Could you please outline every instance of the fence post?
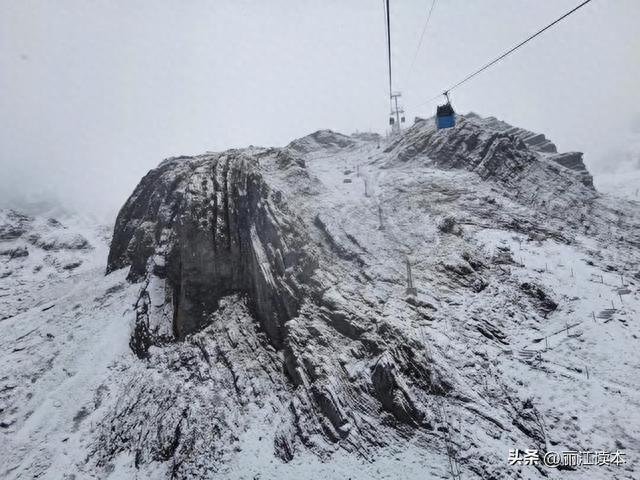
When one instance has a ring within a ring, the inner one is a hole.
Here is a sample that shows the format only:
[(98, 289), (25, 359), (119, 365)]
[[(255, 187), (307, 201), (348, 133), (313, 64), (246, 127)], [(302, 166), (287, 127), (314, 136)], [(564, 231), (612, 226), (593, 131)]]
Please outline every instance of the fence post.
[(379, 226), (379, 230), (384, 230), (383, 217), (382, 213), (382, 209), (381, 205), (378, 204), (378, 210)]

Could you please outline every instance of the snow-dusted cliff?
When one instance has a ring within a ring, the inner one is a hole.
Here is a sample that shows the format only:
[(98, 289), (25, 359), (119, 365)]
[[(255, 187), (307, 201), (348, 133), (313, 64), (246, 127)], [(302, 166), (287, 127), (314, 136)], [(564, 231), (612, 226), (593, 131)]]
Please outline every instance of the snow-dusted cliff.
[[(624, 413), (640, 401), (638, 342), (640, 301), (640, 215), (636, 204), (599, 195), (578, 153), (560, 154), (545, 137), (471, 114), (451, 130), (435, 131), (431, 121), (420, 121), (394, 139), (320, 131), (278, 149), (252, 148), (167, 160), (144, 177), (117, 217), (104, 280), (96, 276), (46, 310), (35, 304), (10, 311), (0, 325), (4, 347), (0, 385), (4, 472), (10, 479), (39, 474), (55, 479), (65, 474), (85, 478), (269, 478), (449, 478), (459, 470), (464, 478), (613, 478), (632, 478), (639, 466), (631, 453), (640, 447), (640, 420)], [(508, 448), (551, 450), (627, 450), (629, 464), (576, 471), (538, 466), (509, 466)], [(0, 280), (8, 292), (19, 282), (14, 273), (25, 259), (13, 255), (5, 262), (13, 272)], [(72, 279), (64, 268), (50, 274), (66, 286)], [(70, 351), (75, 343), (91, 366), (85, 368)], [(15, 218), (6, 220), (2, 233), (21, 223)], [(407, 288), (407, 263), (416, 291)]]

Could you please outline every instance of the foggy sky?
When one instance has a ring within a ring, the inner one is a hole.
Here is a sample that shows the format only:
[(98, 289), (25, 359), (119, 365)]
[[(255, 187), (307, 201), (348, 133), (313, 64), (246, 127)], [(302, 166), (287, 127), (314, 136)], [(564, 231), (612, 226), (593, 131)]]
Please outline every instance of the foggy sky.
[[(37, 196), (56, 197), (67, 206), (103, 214), (117, 211), (143, 174), (169, 156), (253, 145), (278, 146), (323, 127), (347, 133), (364, 130), (385, 131), (389, 106), (382, 0), (244, 0), (176, 1), (147, 0), (22, 1), (0, 0), (0, 208), (17, 199)], [(640, 2), (636, 0), (596, 0), (453, 93), (452, 102), (458, 111), (493, 115), (515, 125), (544, 133), (563, 150), (583, 150), (587, 164), (594, 172), (611, 170), (640, 114)], [(402, 90), (407, 117), (434, 115), (435, 103), (421, 104), (576, 5), (579, 0), (438, 0), (414, 69), (410, 67), (431, 0), (391, 0), (395, 90)]]

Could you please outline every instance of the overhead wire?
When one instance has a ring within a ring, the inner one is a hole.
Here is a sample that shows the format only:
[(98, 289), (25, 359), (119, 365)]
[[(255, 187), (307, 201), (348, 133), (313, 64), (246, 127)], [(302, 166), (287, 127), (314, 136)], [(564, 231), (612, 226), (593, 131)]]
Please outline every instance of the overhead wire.
[(389, 85), (389, 93), (390, 103), (391, 105), (392, 91), (392, 67), (391, 44), (390, 17), (389, 4), (389, 0), (383, 0), (383, 4), (385, 12), (386, 20), (385, 25), (386, 29), (387, 43), (388, 63)]
[(593, 0), (586, 0), (581, 3), (537, 32), (491, 61), (479, 68), (479, 69), (468, 75), (460, 81), (447, 89), (428, 100), (417, 105), (420, 106), (430, 102), (438, 98), (444, 94), (450, 92), (454, 89), (465, 83), (480, 73), (497, 63), (504, 58), (558, 23), (592, 1)]
[(434, 8), (437, 0), (432, 0), (431, 6), (428, 12), (417, 47), (415, 51), (406, 81), (408, 82), (414, 69), (417, 58), (425, 36), (425, 34), (428, 28), (432, 14)]

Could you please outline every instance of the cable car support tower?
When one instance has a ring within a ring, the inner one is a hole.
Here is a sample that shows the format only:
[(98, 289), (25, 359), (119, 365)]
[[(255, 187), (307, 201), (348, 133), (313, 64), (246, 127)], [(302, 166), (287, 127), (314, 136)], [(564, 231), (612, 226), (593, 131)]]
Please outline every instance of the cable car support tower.
[(400, 130), (400, 124), (405, 122), (404, 112), (403, 108), (398, 106), (398, 98), (402, 96), (400, 92), (392, 92), (390, 98), (391, 98), (391, 102), (390, 123), (392, 127), (392, 133), (398, 133)]
[(401, 97), (401, 92), (394, 92), (392, 88), (392, 66), (391, 43), (390, 21), (389, 0), (384, 0), (385, 14), (385, 26), (387, 37), (388, 70), (389, 76), (389, 86), (390, 108), (389, 124), (391, 125), (392, 134), (400, 133), (400, 125), (405, 122), (404, 110), (398, 103), (398, 98)]

